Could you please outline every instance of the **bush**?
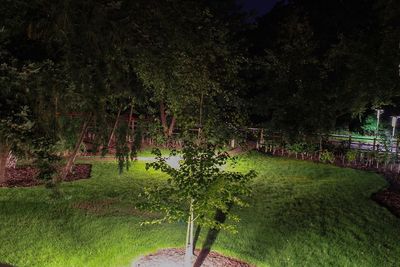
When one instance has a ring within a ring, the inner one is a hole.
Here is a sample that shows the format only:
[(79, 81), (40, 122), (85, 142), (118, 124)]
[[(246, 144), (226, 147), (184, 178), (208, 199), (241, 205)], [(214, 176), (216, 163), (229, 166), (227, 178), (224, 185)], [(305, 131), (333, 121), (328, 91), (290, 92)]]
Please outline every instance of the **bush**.
[(349, 150), (345, 155), (346, 160), (349, 162), (353, 162), (357, 159), (358, 151), (354, 150)]
[(335, 159), (335, 157), (333, 153), (327, 150), (323, 150), (320, 156), (320, 160), (325, 163), (334, 163)]
[(291, 144), (287, 145), (287, 149), (291, 152), (296, 153), (300, 153), (305, 152), (306, 148), (306, 143), (293, 143), (295, 144)]

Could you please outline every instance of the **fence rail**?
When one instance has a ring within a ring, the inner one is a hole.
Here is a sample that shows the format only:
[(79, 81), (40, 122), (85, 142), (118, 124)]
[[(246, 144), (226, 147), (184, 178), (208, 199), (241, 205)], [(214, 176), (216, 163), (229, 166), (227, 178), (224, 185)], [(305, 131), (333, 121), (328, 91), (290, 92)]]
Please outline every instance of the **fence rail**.
[(376, 137), (370, 136), (357, 136), (347, 135), (329, 134), (328, 137), (328, 141), (334, 144), (338, 145), (344, 142), (347, 144), (349, 148), (356, 149), (363, 151), (373, 151), (384, 152), (399, 153), (399, 139), (395, 138), (390, 138), (388, 141), (383, 138)]
[[(346, 135), (336, 134), (330, 134), (326, 135), (320, 134), (314, 135), (316, 142), (320, 147), (322, 142), (326, 142), (332, 144), (336, 146), (341, 146), (346, 147), (350, 149), (356, 149), (360, 151), (367, 152), (387, 152), (399, 155), (400, 153), (400, 139), (396, 138), (384, 138), (372, 136)], [(274, 144), (280, 144), (284, 143), (284, 139), (282, 134), (276, 133), (264, 133), (263, 129), (257, 128), (249, 128), (248, 130), (254, 134), (256, 138), (257, 147), (262, 146)]]

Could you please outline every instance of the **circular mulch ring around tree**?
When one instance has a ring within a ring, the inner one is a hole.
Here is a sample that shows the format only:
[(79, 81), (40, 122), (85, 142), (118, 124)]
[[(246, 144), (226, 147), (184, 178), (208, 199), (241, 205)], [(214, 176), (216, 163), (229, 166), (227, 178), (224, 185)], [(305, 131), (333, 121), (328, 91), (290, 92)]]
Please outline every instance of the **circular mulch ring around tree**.
[[(0, 187), (28, 187), (35, 186), (43, 184), (43, 181), (37, 179), (38, 169), (31, 166), (23, 166), (15, 168), (8, 168), (6, 173), (7, 181), (6, 183), (0, 184)], [(90, 178), (91, 174), (92, 164), (76, 164), (66, 178), (65, 181), (73, 181), (82, 179), (86, 179)]]
[[(144, 256), (132, 263), (131, 267), (181, 267), (183, 266), (185, 250), (183, 249), (169, 248), (171, 249), (164, 249), (160, 250), (155, 253)], [(202, 266), (207, 267), (225, 267), (229, 266), (238, 267), (254, 267), (254, 266), (239, 260), (224, 256), (218, 253), (214, 252), (210, 252), (202, 265)], [(199, 252), (197, 249), (193, 258), (193, 264), (196, 259)]]

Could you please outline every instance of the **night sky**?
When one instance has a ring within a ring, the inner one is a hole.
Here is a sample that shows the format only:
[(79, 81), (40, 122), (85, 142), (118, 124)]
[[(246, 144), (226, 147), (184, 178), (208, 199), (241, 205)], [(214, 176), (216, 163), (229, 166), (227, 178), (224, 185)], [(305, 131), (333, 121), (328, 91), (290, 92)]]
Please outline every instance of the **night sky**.
[(272, 8), (278, 0), (239, 0), (238, 2), (241, 4), (246, 11), (254, 11), (258, 16), (263, 15), (272, 9)]

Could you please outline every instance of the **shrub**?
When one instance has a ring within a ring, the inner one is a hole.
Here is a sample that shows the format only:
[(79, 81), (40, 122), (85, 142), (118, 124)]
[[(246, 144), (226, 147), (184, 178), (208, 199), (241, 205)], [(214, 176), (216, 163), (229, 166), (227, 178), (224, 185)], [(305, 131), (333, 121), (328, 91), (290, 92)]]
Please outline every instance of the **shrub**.
[(354, 150), (349, 150), (345, 155), (346, 160), (349, 162), (353, 162), (357, 159), (358, 151)]
[(320, 156), (320, 160), (325, 163), (334, 163), (335, 159), (335, 157), (333, 153), (327, 150), (323, 150)]

